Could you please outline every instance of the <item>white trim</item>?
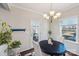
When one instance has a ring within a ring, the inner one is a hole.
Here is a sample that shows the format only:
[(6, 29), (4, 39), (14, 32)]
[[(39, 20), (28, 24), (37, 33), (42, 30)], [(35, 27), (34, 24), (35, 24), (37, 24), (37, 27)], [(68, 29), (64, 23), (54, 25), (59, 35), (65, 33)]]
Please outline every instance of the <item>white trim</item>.
[(17, 8), (18, 8), (23, 10), (32, 12), (42, 16), (43, 14), (43, 13), (36, 11), (33, 10), (29, 8), (25, 8), (20, 6), (18, 6), (14, 4), (8, 4), (10, 8), (14, 8), (12, 7)]
[[(14, 4), (8, 4), (10, 8), (12, 7), (17, 8), (28, 11), (35, 13), (39, 15), (43, 16), (44, 13), (42, 13), (38, 11), (34, 10), (30, 8), (25, 8), (21, 6)], [(74, 6), (71, 5), (72, 7), (69, 6), (69, 8), (68, 6), (66, 10), (63, 10), (60, 12), (65, 13), (71, 10), (72, 9), (76, 8), (76, 6), (77, 8), (79, 4), (77, 4)]]

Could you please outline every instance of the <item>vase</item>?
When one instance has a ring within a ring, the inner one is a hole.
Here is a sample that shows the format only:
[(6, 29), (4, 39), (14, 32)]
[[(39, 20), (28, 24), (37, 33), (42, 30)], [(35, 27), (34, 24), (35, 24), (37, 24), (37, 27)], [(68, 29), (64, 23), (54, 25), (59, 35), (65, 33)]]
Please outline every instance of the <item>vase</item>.
[(0, 45), (0, 56), (7, 56), (7, 51), (6, 51), (8, 46), (6, 45), (8, 44), (2, 44), (4, 45)]
[(7, 53), (8, 51), (8, 56), (15, 56), (19, 55), (19, 48), (15, 48), (13, 49), (8, 49), (8, 50)]
[(8, 56), (15, 56), (15, 53), (13, 49), (7, 49), (7, 52)]

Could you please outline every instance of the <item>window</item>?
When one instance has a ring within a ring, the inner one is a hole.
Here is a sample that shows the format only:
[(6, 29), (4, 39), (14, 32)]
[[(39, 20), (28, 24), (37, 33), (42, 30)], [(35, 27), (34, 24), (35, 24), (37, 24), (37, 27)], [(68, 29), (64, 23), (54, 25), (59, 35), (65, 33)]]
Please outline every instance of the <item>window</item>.
[(69, 17), (71, 18), (63, 19), (62, 20), (60, 23), (61, 32), (61, 36), (65, 38), (63, 39), (74, 41), (76, 41), (76, 31), (77, 23), (77, 19), (74, 17)]

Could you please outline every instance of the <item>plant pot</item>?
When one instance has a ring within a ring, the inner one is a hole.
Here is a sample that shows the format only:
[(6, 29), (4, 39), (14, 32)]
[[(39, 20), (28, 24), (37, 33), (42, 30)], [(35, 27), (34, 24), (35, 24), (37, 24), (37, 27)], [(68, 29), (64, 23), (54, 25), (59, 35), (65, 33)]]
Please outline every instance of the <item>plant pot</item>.
[(13, 50), (14, 49), (8, 49), (7, 52), (8, 56), (14, 56), (15, 54)]
[(8, 46), (6, 45), (8, 44), (2, 44), (4, 45), (0, 45), (0, 56), (7, 56), (7, 51), (6, 51)]
[(8, 56), (16, 56), (17, 55), (19, 51), (18, 52), (19, 48), (15, 48), (13, 49), (8, 49)]
[(19, 51), (20, 53), (20, 48), (14, 48), (13, 51), (14, 51), (16, 56), (20, 54)]

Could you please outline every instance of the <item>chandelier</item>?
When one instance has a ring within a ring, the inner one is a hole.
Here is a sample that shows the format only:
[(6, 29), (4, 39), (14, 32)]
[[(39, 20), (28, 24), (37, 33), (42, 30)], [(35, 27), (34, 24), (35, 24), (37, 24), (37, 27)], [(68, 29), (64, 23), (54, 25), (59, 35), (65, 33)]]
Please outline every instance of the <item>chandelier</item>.
[(59, 12), (57, 12), (51, 9), (52, 8), (52, 4), (50, 4), (50, 11), (47, 13), (43, 14), (43, 17), (46, 19), (50, 20), (52, 23), (52, 20), (57, 19), (61, 16), (61, 13)]
[(59, 19), (61, 15), (61, 12), (54, 11), (52, 8), (52, 2), (50, 5), (50, 11), (47, 13), (43, 14), (43, 17), (49, 21), (48, 24), (49, 22), (49, 28), (48, 35), (49, 33), (48, 38), (48, 44), (52, 44), (52, 40), (51, 42), (52, 38), (52, 20)]

